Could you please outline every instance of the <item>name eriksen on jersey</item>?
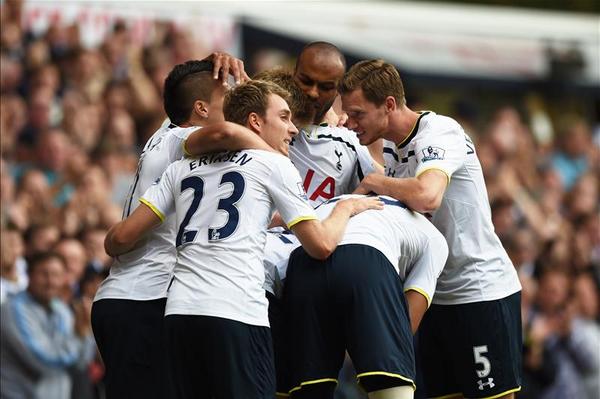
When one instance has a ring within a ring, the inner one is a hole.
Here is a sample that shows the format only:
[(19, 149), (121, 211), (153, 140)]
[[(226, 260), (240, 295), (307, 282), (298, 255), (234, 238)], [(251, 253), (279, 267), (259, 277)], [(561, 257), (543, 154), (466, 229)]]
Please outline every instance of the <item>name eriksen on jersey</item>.
[(239, 155), (241, 151), (230, 151), (228, 152), (223, 152), (211, 154), (199, 157), (199, 158), (190, 160), (189, 166), (191, 171), (192, 170), (200, 166), (212, 164), (218, 162), (232, 162), (238, 164), (242, 166), (254, 159), (244, 152), (240, 157)]

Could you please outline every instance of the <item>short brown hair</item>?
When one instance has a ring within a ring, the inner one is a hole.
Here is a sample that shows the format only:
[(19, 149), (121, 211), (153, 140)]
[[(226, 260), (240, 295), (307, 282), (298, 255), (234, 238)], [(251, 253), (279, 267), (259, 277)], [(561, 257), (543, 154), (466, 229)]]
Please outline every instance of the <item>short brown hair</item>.
[(288, 103), (292, 113), (292, 117), (298, 125), (302, 126), (303, 125), (310, 124), (314, 118), (315, 109), (311, 100), (297, 85), (294, 80), (292, 72), (279, 67), (278, 67), (263, 71), (255, 75), (254, 79), (275, 83), (276, 84), (290, 93)]
[(253, 112), (264, 118), (267, 108), (269, 95), (274, 94), (279, 96), (288, 101), (290, 93), (274, 83), (257, 80), (250, 80), (228, 91), (225, 95), (223, 106), (224, 119), (241, 125), (245, 125), (249, 114)]
[(399, 74), (394, 66), (380, 59), (360, 61), (351, 67), (341, 80), (339, 90), (341, 94), (348, 93), (358, 89), (362, 89), (364, 95), (367, 100), (378, 106), (382, 105), (385, 101), (386, 97), (393, 96), (399, 105), (405, 105), (405, 97), (403, 85)]

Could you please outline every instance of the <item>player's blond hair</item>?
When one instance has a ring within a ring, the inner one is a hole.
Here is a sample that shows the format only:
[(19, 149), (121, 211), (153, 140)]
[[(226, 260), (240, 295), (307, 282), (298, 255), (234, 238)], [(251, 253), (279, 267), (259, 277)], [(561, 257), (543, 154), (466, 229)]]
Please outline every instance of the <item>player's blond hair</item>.
[(258, 80), (250, 80), (228, 91), (225, 95), (223, 106), (223, 111), (225, 120), (242, 125), (246, 125), (248, 117), (251, 113), (255, 113), (264, 118), (268, 104), (268, 99), (271, 94), (277, 95), (288, 101), (290, 93), (274, 83)]
[(263, 71), (255, 75), (254, 79), (275, 83), (276, 84), (290, 93), (290, 96), (287, 102), (290, 108), (294, 122), (298, 126), (303, 126), (311, 123), (314, 118), (314, 107), (312, 102), (308, 96), (298, 87), (294, 80), (292, 72), (279, 67)]
[(388, 96), (393, 96), (398, 105), (405, 105), (405, 99), (404, 88), (399, 74), (394, 66), (380, 59), (361, 61), (352, 66), (349, 71), (345, 74), (340, 83), (339, 92), (343, 94), (349, 93), (358, 89), (362, 89), (364, 95), (367, 100), (378, 106), (382, 105)]

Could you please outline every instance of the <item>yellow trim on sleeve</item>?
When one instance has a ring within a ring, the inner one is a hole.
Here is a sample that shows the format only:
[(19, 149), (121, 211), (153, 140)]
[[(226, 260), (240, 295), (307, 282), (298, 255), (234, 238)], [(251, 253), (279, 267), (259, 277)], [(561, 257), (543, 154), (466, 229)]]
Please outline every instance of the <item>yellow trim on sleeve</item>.
[(190, 154), (186, 148), (187, 137), (181, 144), (183, 153), (186, 157), (190, 157), (192, 156), (191, 152)]
[(291, 229), (292, 227), (300, 222), (310, 220), (317, 220), (317, 217), (313, 215), (309, 216), (302, 216), (294, 219), (290, 222), (287, 225), (288, 229)]
[(410, 382), (412, 386), (413, 390), (416, 390), (416, 386), (413, 380), (403, 376), (399, 374), (392, 373), (381, 371), (374, 371), (372, 372), (366, 372), (358, 374), (357, 374), (356, 378), (358, 383), (360, 383), (360, 378), (375, 375), (381, 375), (389, 377), (398, 378), (404, 381)]
[(457, 392), (459, 393), (454, 393), (437, 397), (433, 397), (430, 399), (445, 399), (458, 398), (458, 397), (462, 398), (462, 392)]
[(276, 397), (289, 397), (290, 395), (289, 393), (277, 392), (276, 393)]
[(495, 399), (508, 394), (520, 391), (521, 389), (520, 385), (519, 387), (511, 389), (495, 395), (481, 398), (478, 399)]
[(334, 382), (337, 386), (338, 383), (338, 379), (328, 378), (324, 378), (322, 379), (314, 380), (302, 382), (297, 386), (293, 388), (289, 391), (289, 394), (298, 390), (300, 390), (303, 386), (315, 384), (320, 383), (330, 382)]
[(158, 216), (162, 223), (165, 219), (165, 215), (161, 212), (151, 203), (147, 200), (143, 198), (141, 198), (140, 197), (139, 202), (147, 206)]
[(425, 172), (431, 170), (438, 170), (442, 172), (447, 178), (447, 184), (450, 184), (451, 177), (449, 173), (444, 170), (438, 167), (434, 166), (430, 167), (428, 167), (421, 170), (415, 175), (415, 179), (416, 178)]
[(412, 286), (404, 289), (405, 294), (408, 291), (415, 291), (424, 296), (427, 302), (428, 306), (428, 309), (431, 304), (431, 299), (429, 295), (422, 289), (418, 287), (414, 286)]

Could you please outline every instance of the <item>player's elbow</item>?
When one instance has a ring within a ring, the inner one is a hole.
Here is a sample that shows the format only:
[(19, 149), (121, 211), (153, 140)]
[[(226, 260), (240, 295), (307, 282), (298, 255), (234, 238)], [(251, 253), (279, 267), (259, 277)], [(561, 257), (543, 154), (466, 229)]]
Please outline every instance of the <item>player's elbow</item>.
[(418, 211), (424, 213), (429, 213), (433, 212), (439, 208), (441, 204), (442, 197), (440, 196), (431, 195), (427, 196), (424, 196), (420, 202), (420, 208), (422, 209), (415, 209)]
[(415, 184), (411, 185), (412, 196), (412, 201), (407, 201), (407, 204), (414, 210), (424, 213), (430, 213), (438, 209), (441, 205), (446, 188), (449, 182), (449, 178), (447, 174), (436, 169), (427, 170), (413, 180)]
[(337, 246), (333, 243), (327, 241), (329, 240), (321, 240), (305, 248), (306, 252), (313, 258), (319, 260), (326, 260), (334, 251)]
[(115, 226), (115, 228), (107, 234), (104, 243), (105, 252), (110, 256), (113, 257), (117, 256), (123, 253), (123, 251), (119, 249), (127, 247), (130, 243), (130, 240), (124, 232), (122, 228), (118, 228), (121, 226)]
[(421, 185), (422, 186), (418, 187), (414, 194), (413, 200), (407, 204), (414, 210), (421, 213), (428, 213), (432, 212), (436, 210), (440, 207), (443, 196), (443, 192), (440, 193), (430, 189)]
[(325, 260), (333, 253), (333, 249), (323, 247), (321, 248), (315, 249), (309, 252), (309, 255), (314, 258), (321, 261)]

